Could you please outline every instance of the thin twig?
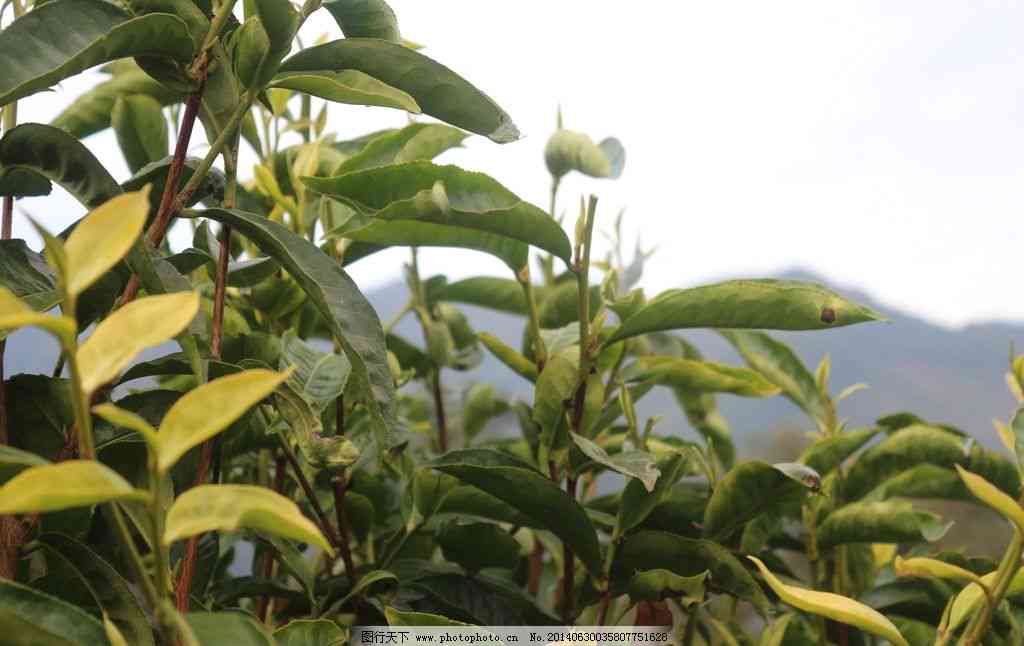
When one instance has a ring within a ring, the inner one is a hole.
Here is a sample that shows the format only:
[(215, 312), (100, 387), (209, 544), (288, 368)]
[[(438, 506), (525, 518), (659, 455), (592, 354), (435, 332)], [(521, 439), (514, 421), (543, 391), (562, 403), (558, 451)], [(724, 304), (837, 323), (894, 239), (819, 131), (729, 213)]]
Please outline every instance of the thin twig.
[(355, 567), (350, 546), (351, 536), (347, 515), (345, 511), (344, 499), (348, 484), (347, 478), (343, 474), (333, 480), (335, 508), (340, 541), (338, 545), (341, 556), (345, 566), (349, 582), (354, 586), (359, 579), (359, 574)]
[[(573, 599), (575, 572), (574, 562), (575, 558), (573, 549), (568, 542), (563, 541), (563, 550), (564, 570), (562, 584), (563, 623), (568, 625), (572, 622), (574, 601)], [(566, 482), (566, 491), (574, 500), (576, 496), (576, 478), (572, 476), (568, 476)]]
[[(180, 179), (195, 123), (198, 116), (205, 84), (201, 82), (198, 89), (190, 95), (187, 100), (172, 159), (164, 185), (157, 214), (147, 233), (150, 241), (157, 247), (162, 240), (172, 215), (172, 207)], [(121, 306), (135, 299), (140, 286), (140, 279), (137, 274), (133, 274), (120, 299)]]
[(434, 372), (432, 379), (432, 387), (436, 418), (438, 429), (438, 446), (440, 453), (446, 453), (448, 449), (448, 432), (441, 380), (441, 370), (439, 366)]
[(336, 532), (319, 502), (311, 485), (303, 472), (299, 463), (294, 453), (288, 445), (286, 440), (282, 437), (280, 439), (283, 452), (293, 472), (313, 510), (321, 530), (331, 544), (337, 546), (341, 544)]
[[(287, 463), (286, 458), (282, 455), (278, 454), (275, 458), (274, 487), (274, 491), (280, 494), (283, 492)], [(264, 554), (262, 566), (262, 575), (264, 579), (270, 579), (273, 573), (274, 556), (272, 551), (269, 548)], [(270, 609), (271, 596), (268, 594), (261, 597), (257, 613), (257, 617), (266, 624), (269, 618), (268, 612)]]

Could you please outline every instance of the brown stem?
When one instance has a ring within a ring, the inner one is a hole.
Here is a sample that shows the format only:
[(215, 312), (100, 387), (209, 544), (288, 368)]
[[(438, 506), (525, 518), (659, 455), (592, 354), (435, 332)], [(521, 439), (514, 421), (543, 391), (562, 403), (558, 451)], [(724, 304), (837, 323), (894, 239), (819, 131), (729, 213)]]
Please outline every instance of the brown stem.
[[(202, 534), (191, 536), (187, 544), (185, 554), (181, 562), (182, 566), (175, 590), (176, 605), (179, 612), (188, 612), (190, 602), (189, 598), (198, 556), (198, 545)], [(203, 484), (206, 480), (212, 462), (213, 450), (212, 443), (206, 441), (202, 446), (194, 487)]]
[[(287, 464), (285, 457), (279, 454), (275, 458), (274, 491), (278, 493), (282, 493), (284, 485), (284, 481)], [(262, 571), (262, 577), (269, 580), (272, 576), (274, 559), (272, 551), (268, 550), (263, 556)], [(270, 595), (266, 595), (260, 598), (257, 616), (262, 622), (266, 623), (268, 619), (271, 599)]]
[[(570, 626), (573, 616), (573, 596), (575, 572), (574, 563), (574, 553), (571, 547), (567, 542), (563, 542), (563, 556), (564, 564), (562, 600), (563, 606), (563, 623)], [(576, 477), (569, 475), (566, 481), (566, 491), (574, 500), (576, 496)]]
[[(150, 242), (155, 248), (161, 244), (173, 215), (175, 200), (191, 137), (201, 104), (205, 81), (201, 81), (199, 88), (188, 97), (173, 155), (156, 216), (147, 233)], [(137, 274), (133, 274), (120, 299), (121, 305), (131, 302), (137, 295), (140, 285), (140, 279)]]
[[(22, 528), (17, 518), (13, 516), (0, 516), (0, 578), (14, 580), (17, 572), (18, 553), (23, 537)], [(6, 445), (9, 441), (5, 385), (4, 380), (4, 359), (6, 344), (5, 340), (0, 342), (0, 444)], [(13, 197), (8, 196), (3, 198), (2, 205), (2, 226), (0, 226), (0, 239), (9, 239), (11, 235), (13, 210)]]
[(602, 596), (601, 602), (598, 613), (597, 621), (597, 625), (604, 626), (606, 621), (611, 599), (611, 592), (609, 588)]
[(347, 478), (343, 475), (334, 479), (334, 499), (338, 528), (340, 537), (339, 550), (344, 563), (350, 584), (355, 585), (359, 578), (353, 559), (350, 545), (351, 537), (347, 515), (345, 510), (344, 499), (348, 484)]
[(5, 240), (10, 238), (12, 234), (13, 210), (14, 200), (13, 196), (5, 196), (2, 202), (2, 224), (0, 224), (0, 238)]
[(313, 510), (321, 530), (330, 543), (336, 546), (340, 545), (340, 541), (323, 508), (320, 504), (311, 485), (303, 472), (299, 463), (292, 450), (287, 446), (282, 438), (282, 448), (295, 477), (303, 491)]
[(446, 453), (448, 449), (448, 436), (445, 408), (444, 404), (440, 373), (440, 367), (435, 372), (432, 381), (433, 397), (435, 408), (436, 419), (438, 428), (438, 448), (441, 453)]
[[(18, 519), (13, 516), (0, 516), (0, 578), (14, 580), (17, 572), (19, 548), (24, 538), (24, 531)], [(0, 444), (5, 445), (9, 443), (6, 397), (4, 378), (4, 361), (6, 345), (6, 339), (0, 342)], [(13, 196), (5, 196), (2, 201), (2, 223), (0, 223), (0, 239), (10, 239), (12, 232), (13, 210), (14, 200)]]

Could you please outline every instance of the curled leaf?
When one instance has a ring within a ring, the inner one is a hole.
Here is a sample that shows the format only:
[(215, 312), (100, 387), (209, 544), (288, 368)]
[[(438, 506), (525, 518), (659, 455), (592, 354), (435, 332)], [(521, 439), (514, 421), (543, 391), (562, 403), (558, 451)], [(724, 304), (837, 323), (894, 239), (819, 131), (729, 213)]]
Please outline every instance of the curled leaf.
[(761, 573), (769, 587), (779, 596), (782, 601), (800, 610), (829, 618), (842, 623), (848, 624), (884, 638), (900, 646), (910, 646), (895, 626), (885, 616), (873, 609), (849, 598), (836, 594), (811, 590), (783, 584), (774, 574), (770, 572), (763, 562), (754, 556), (748, 556)]

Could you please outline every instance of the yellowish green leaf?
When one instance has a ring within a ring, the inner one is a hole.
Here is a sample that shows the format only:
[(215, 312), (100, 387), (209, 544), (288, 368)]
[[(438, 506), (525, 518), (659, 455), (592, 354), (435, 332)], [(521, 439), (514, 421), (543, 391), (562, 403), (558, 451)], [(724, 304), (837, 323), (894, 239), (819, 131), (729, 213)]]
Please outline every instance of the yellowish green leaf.
[(163, 542), (169, 545), (173, 542), (210, 531), (234, 532), (243, 529), (251, 529), (282, 537), (316, 545), (333, 555), (332, 547), (314, 523), (304, 516), (296, 504), (287, 498), (269, 489), (250, 485), (200, 485), (187, 491), (176, 499), (168, 512)]
[(106, 613), (103, 613), (103, 627), (111, 646), (130, 646), (117, 627), (110, 619)]
[(757, 557), (747, 556), (755, 564), (768, 585), (780, 598), (785, 603), (805, 612), (822, 616), (843, 623), (848, 624), (884, 638), (895, 644), (902, 646), (909, 646), (908, 642), (887, 618), (875, 610), (854, 600), (835, 594), (786, 585), (780, 581)]
[(27, 326), (37, 326), (49, 331), (61, 339), (73, 337), (76, 329), (75, 322), (67, 316), (54, 316), (35, 311), (6, 288), (0, 286), (0, 330), (11, 330)]
[[(946, 628), (948, 632), (954, 631), (967, 619), (972, 616), (983, 600), (985, 596), (984, 592), (978, 583), (971, 583), (961, 590), (954, 599), (949, 614), (949, 620)], [(1012, 597), (1024, 591), (1024, 567), (1021, 567), (1011, 580), (1004, 596)], [(995, 586), (999, 571), (994, 571), (980, 577), (979, 583), (991, 588)]]
[(181, 332), (193, 319), (199, 309), (199, 295), (194, 292), (176, 292), (169, 294), (142, 298), (123, 306), (98, 325), (95, 331), (78, 349), (77, 360), (81, 375), (83, 391), (88, 395), (104, 384), (111, 381), (143, 350), (161, 344)]
[(1024, 509), (1012, 498), (1001, 491), (994, 485), (979, 475), (969, 472), (958, 465), (954, 465), (965, 485), (972, 494), (987, 505), (998, 512), (1015, 525), (1020, 531), (1024, 532)]
[(211, 438), (226, 428), (254, 405), (273, 392), (275, 388), (286, 380), (292, 371), (278, 372), (261, 369), (254, 369), (222, 377), (192, 390), (178, 400), (169, 410), (162, 421), (157, 438), (158, 446), (158, 466), (161, 471), (167, 471), (190, 449)]
[(980, 578), (976, 574), (958, 566), (942, 561), (925, 557), (915, 557), (904, 559), (897, 555), (894, 564), (894, 570), (897, 576), (914, 577), (929, 577), (972, 582), (979, 582)]
[(145, 492), (135, 489), (119, 474), (98, 462), (90, 460), (69, 460), (60, 463), (37, 466), (24, 470), (0, 488), (0, 514), (38, 513), (56, 511), (118, 500), (145, 500), (147, 496)]
[(65, 289), (71, 298), (77, 296), (109, 270), (127, 254), (141, 233), (149, 211), (149, 186), (139, 191), (122, 194), (109, 200), (92, 211), (77, 225), (65, 244), (67, 261)]

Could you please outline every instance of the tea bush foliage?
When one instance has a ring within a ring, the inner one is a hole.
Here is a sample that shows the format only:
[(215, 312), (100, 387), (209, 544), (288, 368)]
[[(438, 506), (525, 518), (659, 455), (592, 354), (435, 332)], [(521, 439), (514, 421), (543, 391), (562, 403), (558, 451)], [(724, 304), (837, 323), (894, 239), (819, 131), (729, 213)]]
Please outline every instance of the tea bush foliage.
[[(0, 37), (2, 129), (0, 151), (3, 239), (0, 243), (0, 333), (31, 325), (53, 336), (61, 351), (52, 375), (16, 374), (3, 381), (0, 423), (0, 642), (16, 644), (99, 645), (343, 644), (353, 625), (478, 624), (672, 625), (675, 644), (1022, 644), (1024, 416), (998, 425), (1007, 453), (982, 448), (957, 429), (901, 412), (852, 429), (837, 409), (859, 386), (834, 391), (827, 357), (812, 371), (768, 330), (818, 330), (879, 321), (881, 315), (818, 284), (766, 279), (734, 280), (647, 295), (639, 287), (647, 251), (625, 261), (620, 223), (593, 197), (558, 201), (561, 178), (573, 172), (614, 181), (624, 170), (626, 151), (615, 137), (596, 141), (559, 123), (543, 155), (552, 180), (548, 209), (527, 203), (489, 176), (432, 160), (476, 134), (502, 145), (520, 137), (511, 117), (480, 89), (403, 38), (395, 14), (383, 0), (245, 0), (12, 1)], [(805, 412), (811, 445), (788, 463), (739, 462), (718, 397), (785, 397)], [(915, 505), (917, 498), (966, 501), (994, 509), (1013, 530), (1000, 561), (935, 548), (949, 524)], [(409, 247), (407, 306), (384, 325), (345, 269), (389, 247)], [(41, 214), (31, 222), (46, 244), (39, 250), (11, 236), (16, 199), (47, 194), (57, 185), (81, 203), (83, 217), (61, 232)], [(508, 266), (506, 277), (421, 276), (416, 253), (420, 247), (452, 247), (491, 255)], [(48, 124), (19, 122), (18, 101), (98, 65), (105, 76)], [(328, 130), (328, 103), (398, 110), (417, 116), (404, 127), (341, 141)], [(452, 371), (473, 373), (487, 354), (534, 388), (526, 400), (512, 400), (484, 380), (457, 391), (444, 378)], [(463, 305), (495, 309), (523, 319), (521, 343), (473, 329)], [(714, 328), (744, 358), (742, 366), (707, 361), (684, 335), (693, 328)], [(82, 140), (112, 127), (132, 177), (116, 180)], [(690, 425), (677, 429), (645, 415), (644, 397), (658, 388), (671, 390)], [(296, 37), (307, 17), (323, 8), (337, 23), (336, 34), (308, 47)], [(394, 327), (404, 317), (416, 319), (424, 340), (401, 338)], [(1022, 400), (1024, 360), (1015, 358), (1006, 379)], [(192, 230), (191, 247), (171, 248), (170, 228)], [(594, 256), (595, 231), (609, 235), (611, 252)], [(246, 147), (258, 160), (251, 169), (238, 166)], [(192, 136), (198, 120), (209, 140)]]

